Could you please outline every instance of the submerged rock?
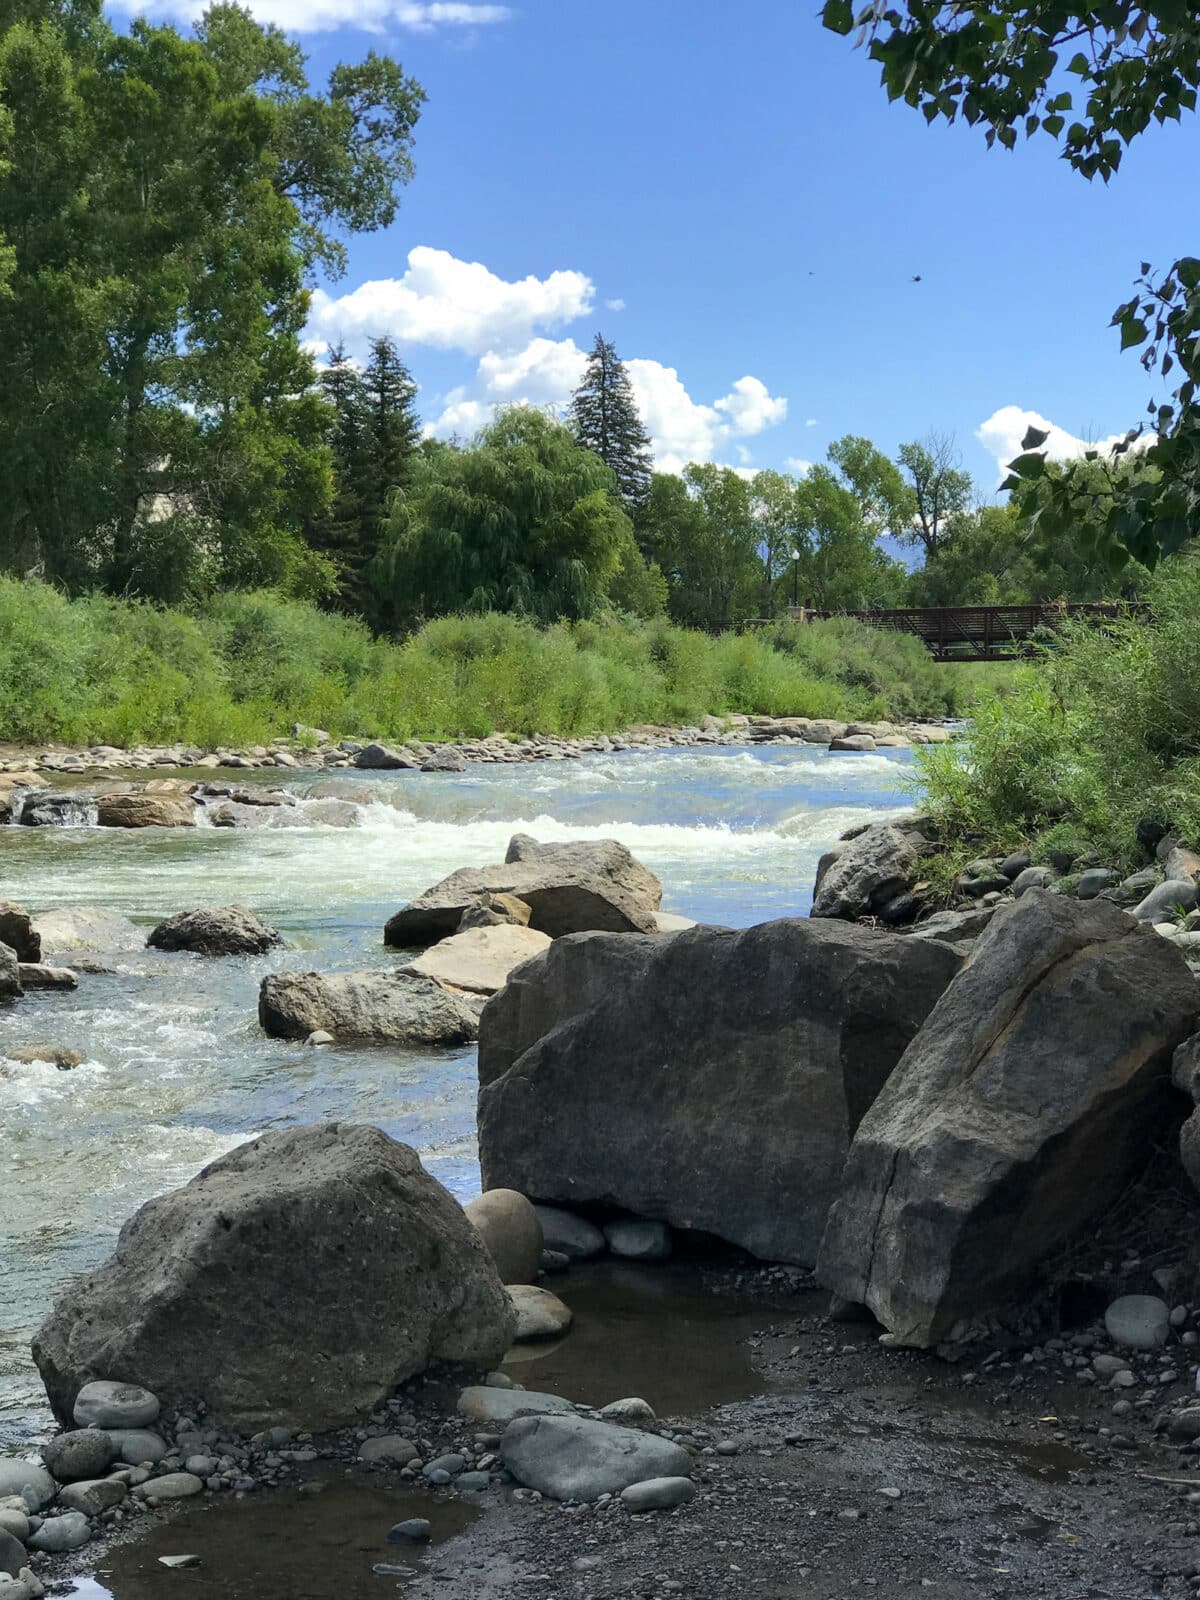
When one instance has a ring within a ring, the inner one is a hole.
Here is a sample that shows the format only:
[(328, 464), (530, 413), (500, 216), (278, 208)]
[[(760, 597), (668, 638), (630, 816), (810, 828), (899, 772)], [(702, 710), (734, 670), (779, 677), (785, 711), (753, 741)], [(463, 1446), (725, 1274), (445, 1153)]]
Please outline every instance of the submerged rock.
[(493, 1189), (479, 1196), (465, 1207), (465, 1215), (479, 1233), (495, 1264), (504, 1285), (535, 1283), (539, 1274), (544, 1240), (543, 1229), (535, 1209), (524, 1195), (509, 1189)]
[(280, 933), (242, 905), (231, 905), (217, 908), (203, 908), (180, 913), (165, 920), (153, 929), (146, 941), (149, 947), (169, 951), (188, 951), (211, 956), (260, 954), (283, 943)]
[(435, 979), (449, 986), (490, 996), (502, 988), (516, 967), (542, 953), (552, 943), (549, 936), (532, 928), (512, 923), (501, 923), (495, 926), (470, 928), (445, 938), (411, 963), (410, 970)]
[(652, 932), (661, 900), (661, 883), (618, 842), (607, 840), (544, 845), (524, 835), (516, 835), (510, 842), (504, 865), (459, 869), (417, 898), (390, 919), (385, 929), (385, 943), (396, 946), (427, 945), (455, 933), (465, 912), (484, 895), (514, 895), (530, 907), (529, 926), (554, 938), (578, 931)]
[(682, 1447), (653, 1434), (579, 1417), (542, 1415), (519, 1418), (506, 1428), (501, 1447), (505, 1465), (519, 1483), (558, 1500), (595, 1501), (601, 1494), (618, 1494), (631, 1485), (649, 1479), (687, 1476), (691, 1469), (692, 1459)]
[(303, 1041), (315, 1032), (328, 1032), (337, 1042), (396, 1043), (418, 1046), (449, 1046), (465, 1044), (478, 1037), (478, 1014), (470, 1004), (432, 979), (402, 968), (391, 971), (368, 971), (357, 973), (279, 973), (262, 979), (258, 1011), (260, 1024), (269, 1035)]
[(820, 1281), (849, 1301), (866, 1305), (899, 1342), (927, 1347), (945, 1337), (955, 1322), (1001, 1303), (1022, 1288), (1040, 1261), (1085, 1228), (1144, 1165), (1171, 1117), (1164, 1097), (1165, 1067), (1174, 1048), (1195, 1026), (1200, 992), (1180, 954), (1107, 901), (1078, 902), (1035, 890), (995, 917), (977, 943), (972, 960), (945, 993), (857, 1130), (820, 1253)]
[(56, 953), (77, 950), (109, 952), (141, 950), (145, 944), (145, 934), (125, 917), (95, 906), (59, 907), (39, 914), (33, 918), (33, 927), (40, 939), (44, 951)]
[(52, 966), (46, 964), (20, 962), (19, 967), (19, 980), (23, 989), (61, 990), (74, 990), (78, 985), (78, 976), (72, 969)]
[(455, 1200), (424, 1170), (414, 1152), (371, 1126), (331, 1123), (267, 1133), (207, 1167), (191, 1183), (144, 1206), (122, 1229), (114, 1257), (69, 1288), (37, 1334), (32, 1348), (56, 1416), (69, 1418), (80, 1388), (104, 1369), (134, 1373), (171, 1407), (186, 1409), (203, 1399), (212, 1425), (250, 1429), (270, 1423), (315, 1430), (349, 1426), (385, 1402), (398, 1384), (436, 1360), (493, 1365), (509, 1347), (516, 1317), (486, 1249)]
[[(510, 1186), (546, 1201), (597, 1203), (715, 1235), (767, 1259), (812, 1265), (854, 1130), (961, 962), (947, 945), (831, 921), (786, 920), (734, 932), (701, 927), (662, 939), (593, 934), (558, 940), (539, 960), (523, 967), (485, 1008), (480, 1027), (479, 1151), (486, 1186)], [(547, 1246), (568, 1249), (555, 1238), (543, 1215)]]
[(529, 1342), (557, 1338), (568, 1331), (573, 1320), (572, 1312), (559, 1298), (547, 1290), (531, 1285), (509, 1285), (508, 1292), (517, 1314), (517, 1324), (514, 1336), (515, 1342)]
[(603, 1230), (610, 1250), (616, 1256), (635, 1260), (656, 1261), (668, 1260), (672, 1252), (671, 1230), (666, 1224), (648, 1219), (626, 1218), (607, 1224)]
[(607, 1242), (602, 1231), (586, 1219), (555, 1207), (535, 1206), (535, 1212), (542, 1229), (545, 1249), (553, 1253), (563, 1255), (569, 1260), (588, 1260), (604, 1254), (607, 1248)]

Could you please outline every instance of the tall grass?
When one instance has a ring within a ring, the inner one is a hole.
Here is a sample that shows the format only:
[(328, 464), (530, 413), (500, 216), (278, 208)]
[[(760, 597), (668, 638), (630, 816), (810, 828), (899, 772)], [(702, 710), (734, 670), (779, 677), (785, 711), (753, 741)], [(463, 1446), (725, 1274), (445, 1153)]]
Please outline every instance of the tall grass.
[(616, 731), (637, 722), (693, 723), (709, 712), (868, 718), (943, 715), (964, 708), (962, 669), (936, 667), (916, 640), (873, 633), (847, 620), (712, 638), (662, 622), (605, 621), (541, 628), (507, 614), (441, 619), (400, 643), (373, 638), (364, 624), (267, 593), (228, 594), (191, 614), (96, 595), (72, 600), (38, 582), (0, 579), (0, 739), (25, 742), (245, 744), (280, 736), (296, 721), (325, 728), (336, 737), (372, 734), (396, 739), (478, 737), (497, 731), (567, 735)]
[(1200, 601), (1200, 564), (1175, 562), (1154, 580), (1149, 596), (1153, 620), (1129, 618), (1108, 632), (1072, 627), (1043, 661), (1016, 669), (1006, 695), (988, 694), (977, 704), (970, 746), (923, 751), (920, 757), (931, 807), (948, 835), (1000, 848), (1045, 838), (1052, 829), (1056, 843), (1115, 865), (1131, 866), (1144, 857), (1136, 836), (1139, 821), (1171, 826), (1195, 844), (1200, 838)]

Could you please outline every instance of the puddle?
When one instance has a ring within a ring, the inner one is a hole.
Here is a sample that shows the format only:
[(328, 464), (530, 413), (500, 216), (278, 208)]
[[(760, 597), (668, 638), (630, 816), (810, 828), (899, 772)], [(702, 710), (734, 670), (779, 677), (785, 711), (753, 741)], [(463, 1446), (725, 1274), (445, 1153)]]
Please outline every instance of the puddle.
[(677, 1263), (651, 1266), (604, 1262), (574, 1266), (568, 1274), (544, 1281), (571, 1308), (575, 1320), (567, 1337), (549, 1344), (517, 1346), (504, 1361), (504, 1369), (521, 1385), (596, 1406), (633, 1395), (645, 1399), (660, 1416), (692, 1414), (763, 1391), (765, 1381), (753, 1368), (745, 1340), (780, 1320), (788, 1309), (717, 1294), (706, 1289), (692, 1266)]
[(992, 1470), (999, 1463), (1024, 1476), (1054, 1482), (1067, 1482), (1073, 1472), (1095, 1471), (1095, 1462), (1080, 1451), (1070, 1446), (1051, 1441), (1034, 1443), (985, 1437), (961, 1437), (948, 1442), (952, 1452), (968, 1463), (982, 1454), (986, 1459), (983, 1465)]
[[(218, 1597), (222, 1600), (324, 1600), (395, 1593), (402, 1577), (371, 1572), (376, 1562), (412, 1570), (419, 1566), (430, 1546), (404, 1546), (387, 1543), (389, 1528), (410, 1516), (431, 1520), (435, 1544), (460, 1532), (476, 1517), (476, 1510), (460, 1501), (437, 1501), (428, 1495), (388, 1490), (340, 1477), (323, 1480), (322, 1492), (275, 1491), (237, 1501), (210, 1500), (152, 1528), (144, 1537), (108, 1552), (100, 1571), (66, 1591), (72, 1600), (179, 1600), (183, 1596)], [(159, 1564), (158, 1557), (185, 1553), (200, 1556), (200, 1566), (172, 1571)]]

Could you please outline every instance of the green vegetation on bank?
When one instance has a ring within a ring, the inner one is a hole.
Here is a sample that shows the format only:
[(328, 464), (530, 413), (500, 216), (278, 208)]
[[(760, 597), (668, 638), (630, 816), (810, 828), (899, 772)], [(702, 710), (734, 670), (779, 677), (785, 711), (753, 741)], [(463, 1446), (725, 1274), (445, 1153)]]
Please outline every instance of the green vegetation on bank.
[(1200, 638), (1195, 625), (1200, 606), (1200, 564), (1186, 559), (1168, 565), (1152, 580), (1148, 596), (1155, 621), (1129, 618), (1107, 631), (1070, 627), (1039, 663), (1015, 668), (1003, 694), (983, 694), (975, 707), (971, 743), (919, 752), (929, 805), (951, 843), (973, 857), (1032, 843), (1035, 860), (1047, 860), (1052, 849), (1085, 862), (1129, 868), (1144, 863), (1147, 853), (1139, 841), (1139, 823), (1171, 828), (1193, 843), (1200, 841)]
[(785, 623), (751, 634), (713, 637), (657, 620), (617, 619), (539, 627), (526, 620), (499, 614), (439, 619), (398, 644), (374, 638), (363, 623), (266, 592), (227, 594), (189, 612), (97, 595), (71, 599), (46, 584), (0, 578), (0, 740), (128, 744), (179, 741), (204, 746), (257, 742), (287, 734), (293, 721), (325, 728), (335, 736), (478, 737), (496, 731), (571, 735), (619, 730), (637, 722), (692, 723), (708, 713), (878, 717), (935, 716), (960, 711), (973, 679), (933, 663), (917, 640), (880, 635), (845, 620), (808, 626)]

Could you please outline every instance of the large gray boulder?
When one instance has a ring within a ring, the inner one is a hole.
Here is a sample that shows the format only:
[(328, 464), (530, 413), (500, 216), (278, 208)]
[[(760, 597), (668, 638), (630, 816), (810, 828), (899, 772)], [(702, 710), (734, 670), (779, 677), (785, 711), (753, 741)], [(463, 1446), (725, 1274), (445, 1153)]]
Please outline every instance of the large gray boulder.
[(32, 925), (44, 952), (88, 951), (111, 952), (141, 950), (145, 944), (145, 934), (127, 918), (95, 906), (57, 907), (38, 914), (33, 918)]
[(634, 858), (624, 846), (613, 840), (542, 844), (526, 835), (515, 835), (509, 845), (505, 864), (455, 871), (393, 916), (385, 927), (385, 943), (396, 946), (427, 945), (455, 933), (465, 912), (484, 895), (513, 895), (530, 907), (529, 927), (553, 937), (590, 930), (653, 933), (662, 893), (660, 881)]
[(216, 908), (202, 908), (176, 914), (156, 926), (147, 938), (147, 946), (166, 951), (187, 951), (209, 956), (244, 955), (261, 954), (283, 942), (280, 933), (242, 905), (230, 905)]
[(684, 1448), (657, 1435), (579, 1417), (540, 1415), (517, 1418), (505, 1429), (501, 1447), (505, 1465), (518, 1482), (556, 1500), (594, 1501), (602, 1494), (618, 1494), (630, 1485), (654, 1478), (688, 1476), (693, 1461)]
[(818, 1272), (823, 1283), (848, 1301), (866, 1305), (900, 1342), (925, 1347), (942, 1339), (959, 1319), (1003, 1303), (1027, 1283), (1038, 1264), (1093, 1221), (1141, 1169), (1170, 1120), (1167, 1073), (1172, 1051), (1195, 1028), (1200, 993), (1181, 955), (1108, 901), (1078, 902), (1036, 889), (996, 915), (977, 942), (971, 961), (944, 994), (857, 1130), (821, 1249)]
[(875, 914), (906, 891), (915, 878), (927, 824), (919, 818), (869, 826), (825, 855), (819, 867), (811, 914), (815, 918), (837, 918), (851, 920)]
[(483, 1010), (480, 1043), (479, 1142), (485, 1189), (508, 1186), (541, 1201), (601, 1205), (713, 1234), (766, 1258), (812, 1264), (854, 1129), (961, 962), (947, 946), (837, 923), (787, 919), (736, 932), (701, 927), (663, 938), (586, 934), (556, 941), (543, 956), (519, 969)]
[(396, 1043), (415, 1046), (458, 1046), (477, 1038), (478, 1014), (471, 1004), (433, 979), (404, 969), (330, 974), (289, 972), (269, 975), (261, 982), (258, 1013), (263, 1030), (276, 1037), (302, 1040), (315, 1031), (326, 1031), (340, 1043)]
[(11, 1001), (21, 996), (22, 990), (20, 975), (20, 965), (16, 952), (6, 944), (0, 942), (0, 1002)]
[(386, 1401), (397, 1384), (436, 1361), (494, 1365), (508, 1349), (516, 1322), (488, 1251), (453, 1197), (424, 1170), (414, 1152), (372, 1126), (331, 1123), (267, 1133), (208, 1166), (191, 1183), (145, 1205), (121, 1230), (115, 1255), (68, 1290), (35, 1336), (32, 1349), (56, 1415), (67, 1423), (80, 1388), (101, 1376), (147, 1386), (170, 1409), (190, 1410), (203, 1399), (213, 1424), (253, 1431), (269, 1424), (321, 1430), (351, 1425)]

